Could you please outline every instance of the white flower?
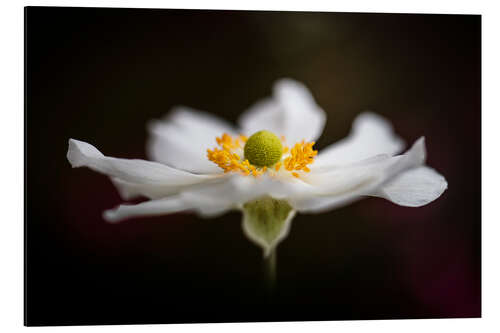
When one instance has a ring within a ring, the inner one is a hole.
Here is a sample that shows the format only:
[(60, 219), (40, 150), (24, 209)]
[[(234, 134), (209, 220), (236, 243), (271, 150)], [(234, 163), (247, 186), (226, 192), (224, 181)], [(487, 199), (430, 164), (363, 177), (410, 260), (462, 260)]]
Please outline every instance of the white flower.
[[(104, 212), (104, 218), (111, 223), (134, 217), (160, 215), (184, 211), (193, 211), (203, 216), (213, 216), (235, 209), (244, 211), (243, 228), (248, 237), (263, 247), (267, 255), (286, 235), (295, 212), (313, 213), (337, 208), (367, 196), (381, 197), (399, 205), (413, 207), (425, 205), (439, 197), (447, 187), (447, 182), (439, 173), (425, 165), (426, 154), (424, 138), (420, 138), (405, 153), (398, 155), (404, 147), (402, 139), (395, 135), (389, 122), (374, 113), (363, 113), (356, 118), (348, 137), (325, 148), (318, 154), (312, 147), (324, 128), (325, 115), (305, 86), (291, 79), (282, 79), (275, 84), (272, 98), (261, 100), (240, 116), (237, 128), (213, 116), (184, 107), (178, 107), (163, 119), (149, 123), (150, 138), (147, 148), (152, 161), (106, 157), (90, 144), (70, 138), (67, 158), (73, 167), (85, 166), (109, 176), (124, 199), (142, 196), (151, 200), (135, 205), (126, 204)], [(253, 134), (263, 130), (267, 132), (249, 138)]]

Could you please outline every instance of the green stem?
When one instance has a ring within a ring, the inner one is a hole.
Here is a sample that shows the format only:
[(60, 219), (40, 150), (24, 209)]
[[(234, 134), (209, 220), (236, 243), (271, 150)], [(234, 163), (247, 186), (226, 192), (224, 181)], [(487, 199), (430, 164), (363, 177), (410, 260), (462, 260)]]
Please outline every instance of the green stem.
[(264, 260), (266, 280), (267, 285), (270, 295), (273, 291), (276, 283), (276, 266), (277, 254), (277, 250), (275, 247), (270, 253)]

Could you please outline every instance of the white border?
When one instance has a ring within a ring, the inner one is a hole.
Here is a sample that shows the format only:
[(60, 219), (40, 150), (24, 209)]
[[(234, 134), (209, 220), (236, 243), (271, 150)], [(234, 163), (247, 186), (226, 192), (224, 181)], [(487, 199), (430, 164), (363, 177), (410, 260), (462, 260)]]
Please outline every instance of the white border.
[(244, 9), (321, 11), (436, 13), (463, 14), (483, 14), (483, 127), (482, 131), (483, 145), (483, 241), (483, 319), (360, 321), (332, 322), (274, 323), (185, 325), (65, 327), (55, 328), (29, 328), (30, 330), (87, 331), (112, 331), (116, 332), (151, 331), (188, 332), (202, 330), (208, 332), (246, 332), (283, 330), (297, 332), (308, 330), (327, 332), (338, 330), (342, 332), (357, 332), (376, 331), (393, 332), (452, 331), (456, 332), (487, 331), (498, 331), (500, 313), (499, 308), (500, 261), (497, 256), (500, 252), (497, 239), (500, 229), (500, 221), (498, 211), (499, 199), (495, 189), (500, 188), (499, 177), (499, 144), (500, 106), (497, 97), (500, 91), (500, 85), (496, 82), (500, 75), (499, 67), (500, 57), (500, 18), (498, 1), (448, 1), (430, 0), (408, 1), (387, 0), (365, 1), (346, 0), (338, 2), (309, 0), (305, 1), (284, 0), (276, 1), (262, 0), (246, 1), (199, 0), (155, 1), (150, 0), (134, 1), (95, 0), (91, 1), (3, 1), (0, 12), (0, 39), (1, 43), (0, 82), (2, 120), (0, 131), (3, 184), (1, 194), (2, 214), (0, 236), (0, 251), (2, 268), (0, 272), (0, 331), (11, 332), (27, 329), (23, 327), (23, 232), (23, 117), (23, 5), (104, 7), (165, 8)]

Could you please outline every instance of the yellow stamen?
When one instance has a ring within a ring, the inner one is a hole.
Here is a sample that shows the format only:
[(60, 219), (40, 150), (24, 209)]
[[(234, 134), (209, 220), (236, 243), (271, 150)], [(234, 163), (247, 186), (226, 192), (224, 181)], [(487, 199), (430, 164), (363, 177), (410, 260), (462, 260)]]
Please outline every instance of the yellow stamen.
[[(293, 148), (291, 149), (290, 154), (284, 161), (284, 165), (286, 170), (291, 171), (298, 171), (311, 172), (307, 165), (313, 163), (314, 159), (318, 152), (312, 148), (316, 142), (305, 143), (303, 140), (302, 142), (295, 144)], [(292, 175), (298, 178), (299, 174), (295, 172), (292, 172)]]
[(240, 148), (242, 143), (246, 142), (247, 138), (241, 134), (238, 138), (234, 139), (229, 135), (230, 134), (225, 133), (221, 136), (223, 137), (218, 137), (216, 138), (217, 144), (223, 148), (223, 149), (228, 151), (236, 148)]
[(219, 148), (207, 149), (207, 155), (208, 159), (216, 164), (226, 172), (237, 172), (243, 175), (250, 175), (257, 177), (267, 172), (267, 170), (272, 168), (277, 172), (283, 167), (297, 178), (301, 177), (298, 171), (311, 172), (307, 165), (312, 164), (316, 155), (317, 151), (313, 149), (315, 142), (306, 143), (304, 140), (294, 145), (291, 149), (283, 144), (285, 139), (283, 135), (280, 140), (283, 141), (282, 155), (287, 154), (289, 155), (285, 158), (272, 165), (262, 167), (251, 164), (248, 159), (242, 158), (243, 149), (248, 139), (246, 136), (241, 135), (234, 138), (230, 135), (225, 133), (220, 137), (215, 138)]
[(258, 169), (251, 165), (247, 159), (242, 161), (239, 155), (233, 152), (234, 149), (242, 148), (242, 144), (247, 141), (247, 137), (241, 135), (235, 139), (225, 132), (221, 137), (216, 138), (217, 143), (222, 149), (217, 148), (211, 149), (207, 149), (207, 155), (208, 159), (216, 164), (226, 172), (240, 172), (245, 175), (251, 175), (257, 177), (266, 171)]

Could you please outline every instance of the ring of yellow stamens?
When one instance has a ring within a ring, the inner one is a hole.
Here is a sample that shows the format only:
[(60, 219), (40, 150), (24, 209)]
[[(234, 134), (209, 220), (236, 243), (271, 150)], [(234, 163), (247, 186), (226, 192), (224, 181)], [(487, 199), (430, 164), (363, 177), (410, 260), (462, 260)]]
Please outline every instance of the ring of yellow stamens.
[[(268, 171), (268, 166), (272, 175), (279, 172), (282, 167), (287, 171), (291, 172), (293, 176), (299, 178), (300, 176), (299, 172), (310, 172), (308, 165), (314, 162), (314, 158), (318, 152), (312, 148), (315, 143), (311, 142), (307, 143), (303, 141), (295, 144), (291, 150), (287, 146), (280, 144), (281, 154), (275, 154), (280, 157), (272, 161), (265, 161), (267, 165), (260, 166), (252, 164), (248, 158), (242, 158), (243, 153), (246, 152), (245, 147), (249, 139), (242, 135), (234, 138), (227, 134), (223, 134), (222, 136), (215, 139), (220, 148), (208, 149), (207, 154), (208, 159), (216, 164), (226, 172), (237, 172), (246, 175), (250, 175), (257, 177)], [(258, 144), (250, 149), (253, 151), (259, 149)], [(281, 141), (285, 141), (284, 137), (281, 137)], [(261, 147), (261, 149), (268, 149), (268, 147)], [(246, 153), (244, 157), (248, 157)], [(257, 144), (260, 141), (256, 140)]]
[(248, 160), (242, 160), (239, 154), (235, 153), (234, 150), (241, 149), (243, 143), (247, 142), (247, 137), (241, 135), (235, 139), (234, 139), (229, 135), (225, 133), (220, 137), (215, 138), (217, 143), (222, 149), (216, 148), (207, 150), (207, 155), (208, 159), (216, 164), (226, 172), (239, 172), (245, 175), (250, 175), (257, 176), (265, 172), (267, 168), (260, 169), (250, 164)]
[(290, 156), (289, 156), (284, 160), (283, 164), (286, 170), (292, 171), (292, 176), (299, 177), (298, 173), (293, 171), (300, 171), (311, 172), (307, 165), (313, 163), (314, 159), (318, 152), (312, 148), (316, 142), (312, 142), (306, 143), (303, 139), (300, 143), (296, 143), (290, 152)]

